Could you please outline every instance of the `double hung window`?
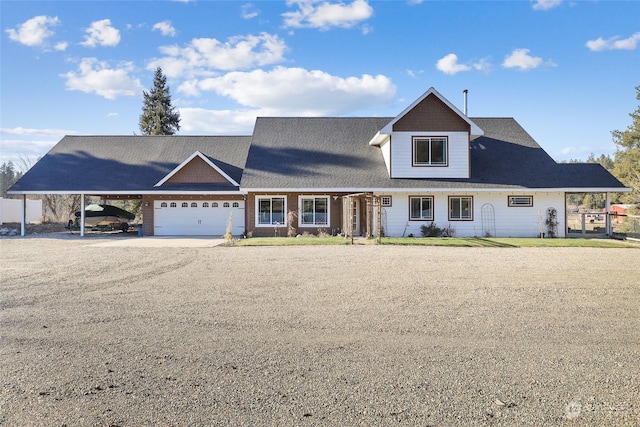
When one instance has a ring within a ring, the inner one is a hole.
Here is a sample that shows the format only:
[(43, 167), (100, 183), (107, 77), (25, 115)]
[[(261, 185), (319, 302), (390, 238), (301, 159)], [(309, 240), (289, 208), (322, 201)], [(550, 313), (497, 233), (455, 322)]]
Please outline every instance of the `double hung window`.
[(257, 211), (258, 225), (285, 225), (286, 209), (286, 202), (285, 197), (281, 196), (275, 197), (257, 197)]
[(300, 225), (305, 226), (327, 226), (329, 223), (329, 196), (323, 196), (315, 197), (307, 196), (300, 196)]
[(448, 162), (447, 155), (447, 137), (413, 137), (413, 166), (447, 166)]
[(426, 220), (433, 221), (433, 199), (432, 195), (427, 197), (410, 197), (410, 220)]
[(473, 220), (473, 197), (469, 196), (450, 196), (449, 199), (449, 220)]

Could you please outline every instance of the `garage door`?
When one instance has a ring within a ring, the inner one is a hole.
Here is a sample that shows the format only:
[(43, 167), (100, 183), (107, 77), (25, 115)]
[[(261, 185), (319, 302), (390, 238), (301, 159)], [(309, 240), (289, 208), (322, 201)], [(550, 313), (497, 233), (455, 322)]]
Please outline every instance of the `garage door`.
[(245, 228), (244, 201), (190, 201), (160, 200), (154, 202), (154, 234), (159, 236), (176, 235), (222, 236), (226, 233), (228, 223), (230, 216), (232, 223), (232, 234), (237, 235), (244, 233)]

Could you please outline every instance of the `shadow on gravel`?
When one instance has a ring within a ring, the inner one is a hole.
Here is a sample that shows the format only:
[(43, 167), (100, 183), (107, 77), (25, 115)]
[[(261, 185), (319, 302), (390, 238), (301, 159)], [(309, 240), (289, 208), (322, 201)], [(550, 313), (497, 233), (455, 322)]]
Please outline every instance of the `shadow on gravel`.
[(469, 246), (480, 247), (497, 247), (514, 248), (519, 246), (510, 244), (503, 242), (499, 242), (483, 238), (464, 238), (460, 240), (465, 240), (470, 242)]

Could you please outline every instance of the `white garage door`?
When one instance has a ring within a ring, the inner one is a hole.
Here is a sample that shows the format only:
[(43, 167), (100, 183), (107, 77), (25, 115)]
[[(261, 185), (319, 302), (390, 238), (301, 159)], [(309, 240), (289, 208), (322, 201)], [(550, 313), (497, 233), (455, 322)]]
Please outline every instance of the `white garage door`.
[(228, 221), (231, 216), (232, 228), (232, 234), (237, 235), (244, 233), (244, 201), (191, 201), (159, 200), (154, 202), (154, 234), (159, 236), (178, 235), (223, 236), (226, 232)]

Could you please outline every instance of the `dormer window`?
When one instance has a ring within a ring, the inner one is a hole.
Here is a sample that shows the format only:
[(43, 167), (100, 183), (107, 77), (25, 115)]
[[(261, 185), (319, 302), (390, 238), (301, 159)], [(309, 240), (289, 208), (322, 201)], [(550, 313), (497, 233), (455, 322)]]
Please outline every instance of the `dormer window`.
[(413, 166), (448, 166), (448, 141), (447, 137), (413, 137)]

